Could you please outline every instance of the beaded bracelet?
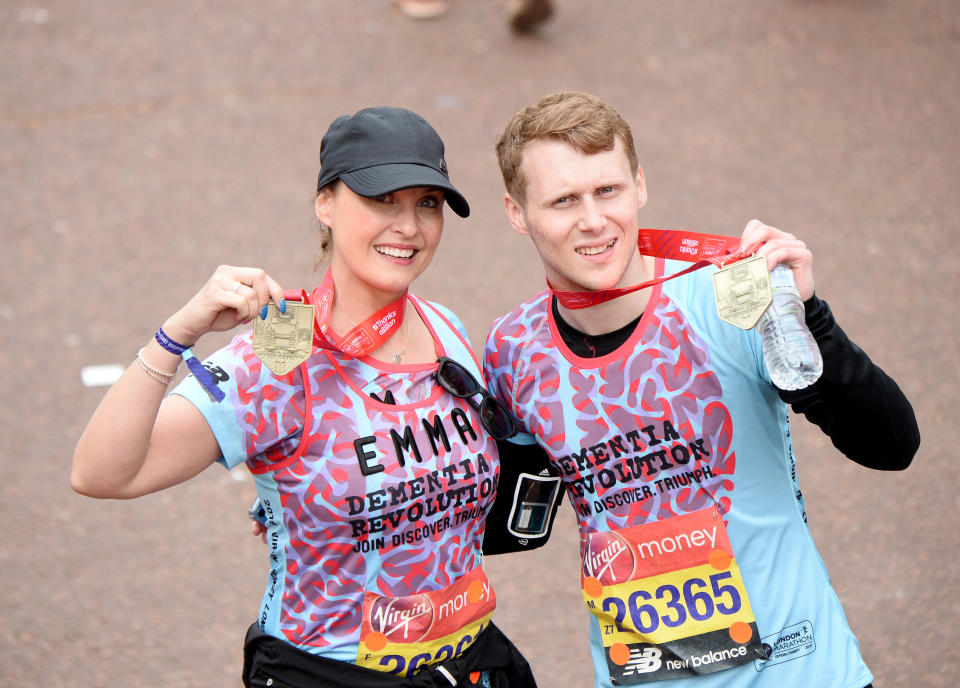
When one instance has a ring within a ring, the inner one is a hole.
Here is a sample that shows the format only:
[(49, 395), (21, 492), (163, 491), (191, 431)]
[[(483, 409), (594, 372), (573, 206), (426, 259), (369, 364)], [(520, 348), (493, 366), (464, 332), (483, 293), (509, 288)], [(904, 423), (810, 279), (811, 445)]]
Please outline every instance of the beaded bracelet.
[[(143, 367), (147, 370), (167, 379), (172, 379), (176, 374), (176, 369), (171, 373), (166, 372), (153, 367), (146, 363), (142, 356), (145, 346), (137, 352), (137, 358), (142, 367)], [(177, 370), (179, 367), (179, 363), (178, 361)]]
[(171, 382), (176, 373), (168, 373), (153, 367), (146, 363), (142, 356), (143, 348), (141, 348), (138, 352), (136, 357), (139, 364), (144, 371), (148, 375), (165, 386)]

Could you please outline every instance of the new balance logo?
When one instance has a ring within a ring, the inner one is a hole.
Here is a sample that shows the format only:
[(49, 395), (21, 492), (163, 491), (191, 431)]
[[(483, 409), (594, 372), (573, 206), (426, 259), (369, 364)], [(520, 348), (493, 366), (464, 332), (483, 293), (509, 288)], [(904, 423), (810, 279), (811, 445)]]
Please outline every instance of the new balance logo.
[(630, 648), (630, 658), (624, 667), (623, 676), (626, 677), (635, 674), (642, 674), (655, 672), (661, 668), (662, 664), (661, 660), (662, 652), (659, 648), (653, 647), (648, 647), (644, 649), (636, 648)]
[(216, 384), (219, 384), (230, 380), (230, 376), (222, 367), (216, 366), (208, 362), (203, 364), (203, 366), (212, 376)]

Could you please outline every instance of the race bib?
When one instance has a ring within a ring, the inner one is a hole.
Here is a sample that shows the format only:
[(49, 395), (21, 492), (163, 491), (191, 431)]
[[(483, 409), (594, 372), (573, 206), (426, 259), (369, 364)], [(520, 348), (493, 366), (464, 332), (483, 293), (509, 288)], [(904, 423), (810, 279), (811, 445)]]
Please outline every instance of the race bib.
[(700, 675), (734, 667), (765, 657), (750, 604), (723, 522), (716, 507), (622, 530), (581, 535), (583, 597), (590, 612), (597, 617), (610, 675), (615, 684), (632, 684)]
[(364, 595), (363, 616), (357, 662), (361, 666), (406, 677), (411, 676), (424, 666), (460, 656), (487, 626), (496, 605), (496, 597), (482, 567), (477, 567), (453, 584), (443, 589), (402, 597), (387, 597), (368, 591)]

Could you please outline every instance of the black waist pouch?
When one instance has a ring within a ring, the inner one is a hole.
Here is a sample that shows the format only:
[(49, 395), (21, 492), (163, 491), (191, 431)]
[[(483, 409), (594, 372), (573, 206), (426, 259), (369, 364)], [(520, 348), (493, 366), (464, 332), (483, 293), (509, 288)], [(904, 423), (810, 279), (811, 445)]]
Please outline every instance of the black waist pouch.
[(244, 646), (243, 684), (248, 688), (449, 688), (453, 686), (471, 688), (481, 684), (471, 681), (471, 674), (488, 671), (492, 688), (536, 688), (536, 684), (527, 661), (505, 635), (492, 622), (460, 657), (424, 667), (414, 676), (407, 678), (308, 653), (284, 641), (264, 633), (254, 624), (248, 629)]

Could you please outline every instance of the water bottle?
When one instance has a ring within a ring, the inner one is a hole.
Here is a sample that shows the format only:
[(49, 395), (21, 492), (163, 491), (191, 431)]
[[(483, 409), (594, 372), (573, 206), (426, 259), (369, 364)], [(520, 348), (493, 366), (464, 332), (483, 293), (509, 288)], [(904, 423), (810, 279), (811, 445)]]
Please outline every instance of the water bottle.
[(804, 309), (790, 267), (779, 263), (770, 273), (772, 301), (756, 325), (762, 339), (765, 362), (774, 386), (784, 390), (798, 390), (812, 385), (821, 375), (823, 368), (822, 358), (817, 344), (805, 323)]

